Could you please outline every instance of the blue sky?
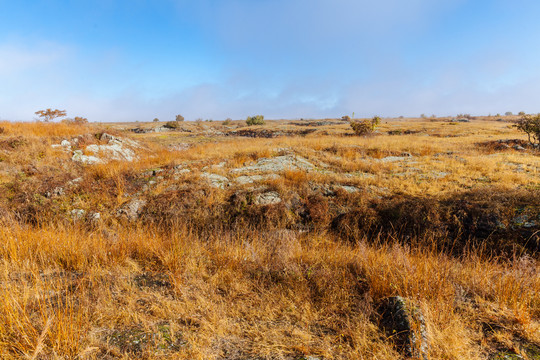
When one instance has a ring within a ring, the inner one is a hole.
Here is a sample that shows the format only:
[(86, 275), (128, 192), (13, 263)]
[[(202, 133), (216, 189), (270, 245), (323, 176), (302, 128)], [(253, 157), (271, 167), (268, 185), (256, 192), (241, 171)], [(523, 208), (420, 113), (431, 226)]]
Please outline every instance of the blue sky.
[(32, 120), (35, 111), (49, 107), (64, 109), (72, 116), (85, 116), (91, 121), (149, 121), (155, 117), (171, 121), (175, 114), (183, 114), (188, 120), (238, 118), (262, 113), (268, 118), (302, 118), (337, 117), (354, 112), (356, 116), (386, 116), (453, 115), (460, 113), (482, 114), (540, 110), (540, 21), (540, 2), (525, 0), (378, 0), (92, 0), (0, 0), (0, 119)]

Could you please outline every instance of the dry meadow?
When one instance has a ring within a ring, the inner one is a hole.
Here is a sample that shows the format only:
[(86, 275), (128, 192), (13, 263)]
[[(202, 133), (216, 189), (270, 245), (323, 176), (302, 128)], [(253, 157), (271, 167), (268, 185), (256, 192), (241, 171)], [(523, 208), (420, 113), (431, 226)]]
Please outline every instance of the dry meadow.
[(355, 136), (348, 123), (333, 119), (268, 121), (265, 125), (246, 127), (244, 121), (183, 123), (176, 130), (167, 130), (159, 123), (69, 125), (61, 123), (0, 123), (0, 359), (381, 359), (403, 359), (407, 357), (381, 327), (380, 303), (389, 297), (400, 296), (414, 302), (425, 318), (429, 359), (540, 359), (540, 158), (538, 150), (526, 144), (526, 136), (512, 127), (513, 117), (483, 117), (460, 123), (446, 118), (422, 119), (384, 119), (372, 136)]

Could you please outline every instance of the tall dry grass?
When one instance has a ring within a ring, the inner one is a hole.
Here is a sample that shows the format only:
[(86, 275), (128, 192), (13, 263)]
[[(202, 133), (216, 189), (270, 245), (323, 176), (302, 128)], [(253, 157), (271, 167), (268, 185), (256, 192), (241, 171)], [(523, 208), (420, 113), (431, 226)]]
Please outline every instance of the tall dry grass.
[[(395, 359), (398, 355), (376, 326), (375, 304), (384, 297), (398, 295), (413, 299), (421, 305), (429, 325), (432, 358), (457, 358), (480, 359), (498, 344), (482, 328), (487, 323), (509, 330), (511, 344), (526, 340), (535, 343), (540, 342), (540, 263), (529, 257), (510, 259), (479, 258), (473, 253), (457, 258), (419, 248), (383, 242), (371, 246), (365, 242), (349, 245), (333, 241), (323, 234), (302, 236), (289, 232), (263, 234), (259, 232), (217, 233), (209, 239), (198, 238), (183, 227), (168, 235), (152, 229), (120, 229), (114, 234), (100, 231), (90, 232), (60, 227), (35, 229), (10, 224), (2, 226), (0, 308), (0, 354), (4, 358), (101, 358), (115, 355), (133, 358), (157, 358), (161, 356), (204, 359), (317, 355), (327, 358)], [(141, 333), (148, 334), (137, 346), (129, 342), (129, 338)], [(175, 341), (161, 330), (165, 326), (175, 333)]]

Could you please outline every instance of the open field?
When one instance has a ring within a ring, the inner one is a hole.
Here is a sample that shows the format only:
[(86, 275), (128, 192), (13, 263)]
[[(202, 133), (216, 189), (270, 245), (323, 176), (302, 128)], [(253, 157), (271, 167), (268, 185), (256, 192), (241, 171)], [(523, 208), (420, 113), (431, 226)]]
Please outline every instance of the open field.
[(266, 125), (246, 127), (244, 121), (183, 123), (174, 131), (162, 128), (163, 123), (124, 123), (80, 125), (0, 122), (0, 359), (400, 359), (409, 356), (395, 341), (399, 336), (385, 329), (381, 305), (390, 297), (401, 296), (421, 312), (426, 327), (422, 331), (422, 355), (432, 359), (540, 359), (540, 155), (512, 125), (513, 117), (484, 117), (461, 123), (445, 119), (383, 119), (374, 136), (355, 137), (348, 123), (334, 119), (269, 121)]

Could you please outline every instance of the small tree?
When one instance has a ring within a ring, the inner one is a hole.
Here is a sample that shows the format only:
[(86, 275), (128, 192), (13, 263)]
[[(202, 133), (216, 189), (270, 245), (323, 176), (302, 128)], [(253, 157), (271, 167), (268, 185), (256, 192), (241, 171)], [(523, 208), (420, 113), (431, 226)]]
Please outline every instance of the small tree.
[(505, 115), (507, 116), (511, 116), (514, 114), (510, 111), (506, 112), (505, 111)]
[(175, 119), (177, 122), (181, 122), (184, 121), (184, 117), (182, 115), (178, 114), (179, 115), (176, 115)]
[(263, 115), (257, 115), (253, 116), (248, 116), (246, 120), (246, 124), (249, 126), (256, 125), (263, 125), (265, 124), (264, 117)]
[(37, 115), (45, 122), (47, 122), (51, 121), (56, 118), (66, 116), (66, 111), (64, 110), (59, 110), (57, 109), (53, 110), (49, 108), (45, 110), (40, 110), (34, 113)]
[(159, 122), (159, 119), (158, 118), (154, 118), (153, 121), (154, 122)]
[(531, 145), (538, 147), (540, 147), (540, 114), (536, 115), (525, 115), (521, 118), (518, 121), (514, 126), (519, 130), (524, 132), (528, 135), (528, 139)]
[(222, 124), (223, 125), (230, 125), (232, 124), (232, 120), (231, 118), (227, 118)]
[(517, 114), (520, 116), (523, 116), (527, 114), (523, 111), (521, 111)]
[(349, 122), (351, 121), (351, 117), (347, 115), (343, 116), (342, 116), (341, 120), (344, 121)]

